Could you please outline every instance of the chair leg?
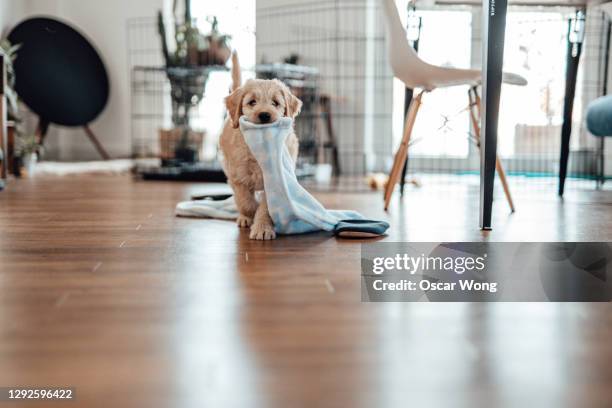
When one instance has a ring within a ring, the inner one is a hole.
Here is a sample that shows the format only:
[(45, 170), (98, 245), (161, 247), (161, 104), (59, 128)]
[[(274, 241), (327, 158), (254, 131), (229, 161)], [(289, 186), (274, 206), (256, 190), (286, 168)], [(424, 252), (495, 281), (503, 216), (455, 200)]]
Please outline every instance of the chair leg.
[(110, 156), (106, 151), (99, 141), (96, 136), (88, 125), (84, 125), (83, 128), (84, 129), (86, 134), (100, 155), (104, 160), (110, 160)]
[(499, 156), (496, 156), (496, 169), (502, 185), (506, 197), (511, 210), (511, 212), (515, 212), (515, 208), (514, 204), (507, 181), (505, 171)]
[(414, 99), (410, 106), (405, 122), (403, 138), (399, 147), (395, 155), (394, 162), (385, 188), (384, 199), (384, 209), (387, 210), (395, 187), (401, 175), (402, 169), (407, 157), (410, 138), (421, 102), (424, 91), (421, 91)]
[[(471, 88), (468, 92), (470, 116), (474, 130), (478, 147), (480, 148), (480, 124), (474, 111), (475, 109), (480, 117), (480, 99), (475, 89)], [(496, 169), (500, 179), (508, 203), (512, 212), (515, 212), (515, 208), (506, 176), (501, 160), (497, 154), (496, 159)], [(472, 98), (472, 91), (474, 95)]]

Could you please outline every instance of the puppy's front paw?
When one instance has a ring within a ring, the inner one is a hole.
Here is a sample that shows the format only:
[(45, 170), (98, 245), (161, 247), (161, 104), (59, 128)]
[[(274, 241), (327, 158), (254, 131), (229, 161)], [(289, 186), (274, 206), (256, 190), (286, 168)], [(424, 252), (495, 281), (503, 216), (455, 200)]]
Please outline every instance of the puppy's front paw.
[(271, 240), (276, 238), (276, 234), (273, 226), (267, 223), (255, 223), (251, 228), (250, 234), (249, 238), (253, 240)]
[(237, 217), (237, 224), (239, 228), (247, 228), (251, 226), (254, 218), (241, 214)]

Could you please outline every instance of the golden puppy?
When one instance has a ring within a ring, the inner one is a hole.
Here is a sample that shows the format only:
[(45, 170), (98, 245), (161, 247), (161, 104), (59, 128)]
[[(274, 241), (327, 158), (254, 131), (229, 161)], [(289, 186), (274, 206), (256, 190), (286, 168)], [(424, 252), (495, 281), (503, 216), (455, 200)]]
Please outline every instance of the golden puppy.
[[(237, 58), (234, 53), (233, 58), (232, 76), (233, 80), (232, 92), (225, 100), (229, 117), (220, 136), (220, 147), (223, 154), (223, 167), (229, 183), (233, 190), (236, 203), (240, 214), (237, 220), (238, 227), (250, 227), (250, 239), (261, 240), (270, 240), (276, 237), (273, 222), (269, 215), (264, 191), (259, 203), (255, 197), (255, 192), (264, 190), (263, 177), (259, 166), (249, 149), (239, 128), (239, 118), (244, 115), (250, 121), (254, 123), (271, 123), (284, 116), (294, 118), (298, 115), (302, 105), (301, 101), (291, 93), (288, 87), (278, 80), (268, 80), (250, 79), (241, 87), (239, 66)], [(295, 164), (298, 152), (298, 139), (293, 131), (287, 139), (286, 144)]]

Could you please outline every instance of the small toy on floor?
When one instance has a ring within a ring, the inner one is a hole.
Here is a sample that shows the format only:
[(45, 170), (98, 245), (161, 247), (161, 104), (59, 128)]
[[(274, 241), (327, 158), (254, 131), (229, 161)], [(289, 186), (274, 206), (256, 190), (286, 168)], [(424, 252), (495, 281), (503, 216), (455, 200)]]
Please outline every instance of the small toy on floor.
[[(371, 189), (376, 191), (379, 190), (384, 190), (388, 182), (388, 175), (383, 173), (371, 173), (366, 176), (365, 180), (368, 185)], [(416, 187), (421, 187), (421, 184), (419, 180), (415, 178), (413, 178), (406, 180), (406, 183), (412, 184)]]
[(365, 180), (369, 187), (373, 190), (384, 190), (385, 187), (388, 181), (388, 175), (381, 173), (371, 173), (366, 176)]
[[(298, 183), (292, 160), (285, 144), (285, 140), (293, 125), (293, 119), (284, 117), (271, 124), (254, 124), (241, 117), (240, 122), (241, 131), (250, 150), (260, 166), (263, 175), (269, 214), (273, 221), (275, 230), (279, 234), (297, 234), (318, 231), (327, 231), (334, 232), (339, 236), (349, 236), (351, 232), (365, 236), (379, 236), (384, 234), (390, 225), (386, 222), (366, 220), (362, 215), (354, 211), (328, 210)], [(208, 208), (221, 206), (225, 209), (231, 209), (231, 198), (223, 202), (204, 201), (181, 203), (177, 206), (177, 215), (193, 216), (196, 212), (206, 216), (215, 215), (220, 208)]]

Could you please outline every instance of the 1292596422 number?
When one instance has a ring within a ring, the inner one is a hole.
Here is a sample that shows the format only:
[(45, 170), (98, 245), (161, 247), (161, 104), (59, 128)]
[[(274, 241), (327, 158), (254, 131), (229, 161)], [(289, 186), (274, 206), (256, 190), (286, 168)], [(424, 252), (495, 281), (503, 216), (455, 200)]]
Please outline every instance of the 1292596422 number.
[(75, 395), (73, 388), (8, 388), (0, 388), (0, 401), (15, 400), (69, 400), (74, 399)]

